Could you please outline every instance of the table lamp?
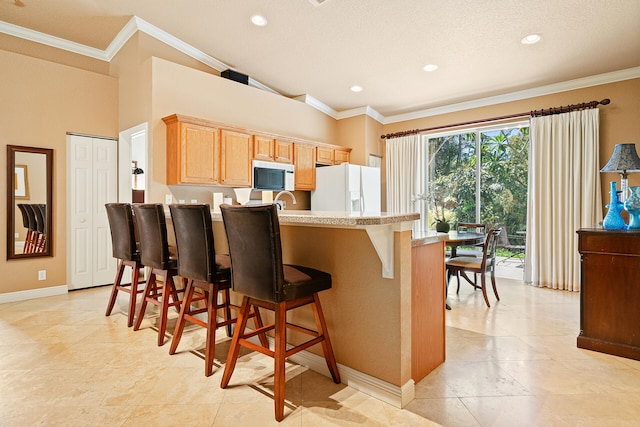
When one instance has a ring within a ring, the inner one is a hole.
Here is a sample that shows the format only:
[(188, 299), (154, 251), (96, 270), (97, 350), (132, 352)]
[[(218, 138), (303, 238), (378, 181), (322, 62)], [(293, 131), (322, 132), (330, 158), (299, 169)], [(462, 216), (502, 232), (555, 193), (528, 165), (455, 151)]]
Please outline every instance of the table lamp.
[(628, 187), (628, 183), (627, 174), (630, 172), (640, 172), (640, 159), (636, 151), (635, 144), (631, 143), (625, 144), (616, 144), (612, 155), (608, 162), (599, 172), (619, 172), (621, 175), (621, 202), (623, 202), (627, 199)]

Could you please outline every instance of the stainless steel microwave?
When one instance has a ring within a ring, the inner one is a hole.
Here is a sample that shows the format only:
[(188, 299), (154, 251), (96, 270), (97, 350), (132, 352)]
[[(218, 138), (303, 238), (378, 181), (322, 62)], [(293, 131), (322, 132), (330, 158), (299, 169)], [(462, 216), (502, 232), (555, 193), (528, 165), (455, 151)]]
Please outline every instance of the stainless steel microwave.
[(294, 165), (253, 160), (253, 188), (256, 190), (263, 190), (282, 191), (284, 190), (293, 191), (295, 186), (294, 172), (295, 168)]

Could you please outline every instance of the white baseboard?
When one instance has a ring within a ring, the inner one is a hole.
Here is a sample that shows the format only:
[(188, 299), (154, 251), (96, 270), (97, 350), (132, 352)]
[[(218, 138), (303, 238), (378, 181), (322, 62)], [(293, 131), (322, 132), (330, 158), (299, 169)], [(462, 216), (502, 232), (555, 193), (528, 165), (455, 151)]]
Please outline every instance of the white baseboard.
[[(402, 386), (397, 386), (364, 373), (348, 367), (338, 364), (339, 371), (342, 383), (359, 391), (399, 408), (406, 406), (415, 396), (415, 382), (410, 380)], [(312, 370), (328, 377), (331, 377), (325, 358), (304, 350), (288, 358), (291, 361), (307, 367)]]
[(0, 304), (4, 303), (13, 302), (46, 297), (65, 294), (69, 291), (67, 285), (56, 286), (34, 289), (0, 294)]

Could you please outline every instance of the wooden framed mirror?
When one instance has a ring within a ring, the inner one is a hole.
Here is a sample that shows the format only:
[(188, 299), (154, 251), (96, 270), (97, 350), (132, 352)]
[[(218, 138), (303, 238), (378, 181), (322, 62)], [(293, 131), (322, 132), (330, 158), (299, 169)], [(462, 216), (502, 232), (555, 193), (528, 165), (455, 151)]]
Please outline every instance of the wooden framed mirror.
[(7, 259), (16, 259), (52, 256), (53, 238), (52, 230), (53, 194), (53, 149), (7, 145)]

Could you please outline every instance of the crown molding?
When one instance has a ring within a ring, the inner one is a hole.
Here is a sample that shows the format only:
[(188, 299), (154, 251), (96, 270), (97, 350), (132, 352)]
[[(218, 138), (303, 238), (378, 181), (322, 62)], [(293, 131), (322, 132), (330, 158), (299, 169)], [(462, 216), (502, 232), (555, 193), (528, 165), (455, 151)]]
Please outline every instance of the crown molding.
[(338, 112), (333, 109), (310, 95), (306, 94), (291, 98), (300, 101), (314, 108), (335, 119), (338, 119)]
[(371, 107), (367, 105), (367, 106), (357, 108), (343, 111), (337, 113), (337, 119), (339, 120), (357, 116), (362, 115), (366, 115), (382, 124), (384, 124), (385, 117), (381, 114)]
[(5, 22), (0, 21), (0, 32), (12, 36), (64, 50), (103, 61), (108, 61), (105, 51), (53, 36), (44, 33), (19, 26)]
[(391, 116), (385, 118), (383, 124), (388, 124), (417, 119), (475, 108), (477, 108), (526, 99), (574, 90), (632, 79), (636, 78), (640, 78), (640, 67), (626, 69), (573, 80), (558, 83), (539, 87), (531, 89), (469, 101), (397, 115)]

